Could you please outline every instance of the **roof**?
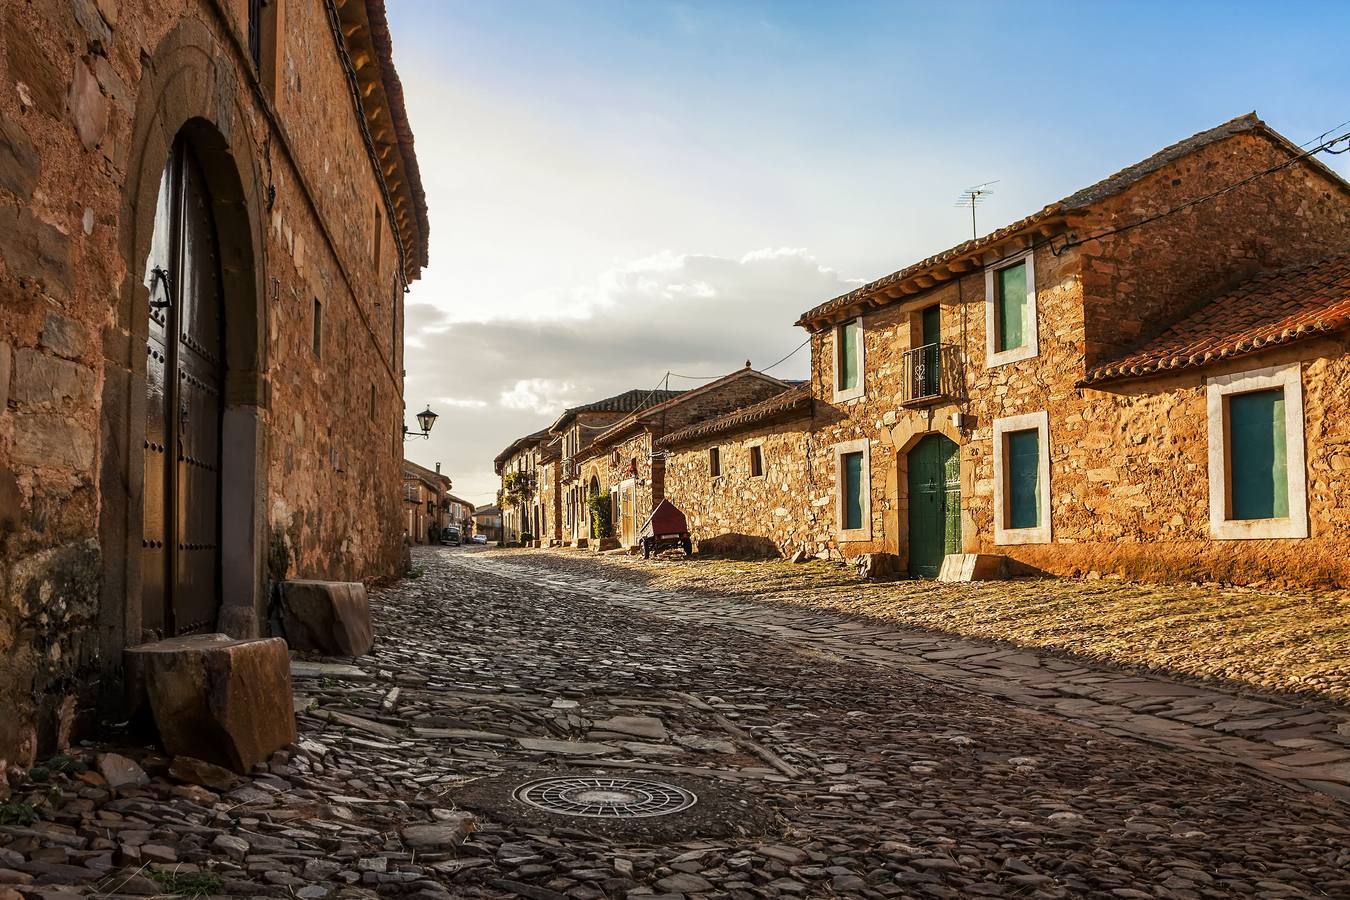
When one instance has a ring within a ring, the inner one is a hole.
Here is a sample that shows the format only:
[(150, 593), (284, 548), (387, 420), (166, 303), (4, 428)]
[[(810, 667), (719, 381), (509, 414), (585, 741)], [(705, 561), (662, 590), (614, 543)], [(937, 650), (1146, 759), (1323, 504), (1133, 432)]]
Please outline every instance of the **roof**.
[(330, 8), (329, 19), (342, 55), (367, 150), (383, 187), (388, 190), (389, 215), (402, 252), (401, 262), (406, 280), (415, 280), (429, 261), (429, 224), (426, 200), (405, 103), (403, 87), (393, 62), (392, 41), (387, 21), (385, 0), (366, 0), (362, 3), (342, 3)]
[(667, 435), (656, 442), (661, 446), (674, 446), (746, 428), (776, 419), (792, 413), (804, 413), (813, 409), (814, 399), (810, 383), (803, 383), (757, 403), (744, 407), (726, 415), (690, 426)]
[(499, 505), (495, 504), (476, 508), (473, 513), (474, 517), (500, 515), (502, 510)]
[(1092, 368), (1082, 380), (1082, 384), (1146, 376), (1176, 370), (1202, 366), (1350, 327), (1350, 254), (1259, 275), (1174, 324), (1153, 341), (1119, 359)]
[(680, 392), (677, 396), (637, 411), (616, 423), (595, 437), (592, 446), (603, 445), (611, 441), (629, 434), (644, 427), (653, 417), (682, 403), (698, 397), (739, 378), (752, 377), (786, 388), (791, 384), (745, 366), (691, 390)]
[(494, 458), (494, 468), (499, 475), (502, 467), (507, 458), (521, 451), (550, 437), (550, 432), (547, 428), (522, 437), (518, 438)]
[[(420, 479), (434, 490), (441, 491), (447, 490), (452, 486), (453, 482), (449, 476), (423, 466), (405, 458), (402, 462), (404, 474)], [(437, 485), (438, 481), (443, 483)]]
[(597, 401), (566, 409), (548, 430), (555, 432), (579, 413), (586, 412), (599, 412), (630, 413), (651, 405), (658, 404), (678, 396), (682, 391), (634, 389)]
[(455, 495), (451, 494), (446, 494), (444, 499), (451, 502), (456, 502), (469, 508), (471, 512), (474, 510), (474, 504)]
[[(1029, 234), (1052, 233), (1063, 228), (1065, 217), (1126, 190), (1147, 176), (1180, 159), (1205, 147), (1239, 134), (1248, 133), (1260, 134), (1293, 155), (1302, 154), (1301, 149), (1267, 125), (1253, 112), (1191, 136), (1062, 199), (1031, 215), (979, 238), (964, 242), (819, 305), (801, 315), (795, 324), (816, 331), (828, 324), (871, 306), (882, 305), (931, 287), (935, 281), (953, 277), (983, 263), (982, 256), (991, 251), (1001, 256), (1005, 246)], [(1306, 162), (1322, 171), (1345, 189), (1350, 189), (1350, 185), (1316, 159), (1307, 156)]]

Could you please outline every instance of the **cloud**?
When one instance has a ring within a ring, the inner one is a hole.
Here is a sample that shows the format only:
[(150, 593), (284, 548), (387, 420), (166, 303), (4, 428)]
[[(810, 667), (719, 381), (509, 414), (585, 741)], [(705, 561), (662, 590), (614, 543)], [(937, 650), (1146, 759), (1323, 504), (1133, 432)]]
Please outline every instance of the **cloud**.
[[(472, 400), (446, 400), (442, 418), (430, 441), (410, 450), (423, 462), (444, 461), (459, 493), (476, 502), (489, 502), (497, 486), (491, 459), (515, 438), (547, 426), (563, 408), (632, 389), (664, 385), (669, 371), (669, 387), (688, 389), (746, 364), (765, 366), (791, 352), (807, 335), (792, 324), (802, 311), (857, 286), (800, 248), (765, 248), (731, 258), (712, 255), (662, 253), (622, 263), (563, 293), (566, 298), (555, 316), (461, 321), (433, 304), (409, 304), (407, 318), (407, 396), (452, 397), (448, 385), (470, 385)], [(782, 378), (804, 377), (809, 365), (806, 349), (771, 372)]]

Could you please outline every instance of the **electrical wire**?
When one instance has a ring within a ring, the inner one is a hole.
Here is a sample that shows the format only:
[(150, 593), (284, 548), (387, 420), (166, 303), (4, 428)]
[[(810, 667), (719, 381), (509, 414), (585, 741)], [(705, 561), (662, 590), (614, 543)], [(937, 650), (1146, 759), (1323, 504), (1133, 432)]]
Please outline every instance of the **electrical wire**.
[(789, 353), (770, 365), (758, 371), (767, 372), (772, 369), (785, 362), (789, 359), (794, 356), (812, 340), (809, 335), (804, 341)]
[(1098, 239), (1123, 233), (1185, 210), (1221, 196), (1269, 175), (1290, 167), (1323, 151), (1340, 154), (1350, 150), (1350, 146), (1341, 150), (1330, 149), (1336, 144), (1350, 140), (1350, 132), (1322, 142), (1310, 149), (1295, 155), (1289, 159), (1211, 192), (1150, 216), (1119, 226), (1078, 238), (1070, 239), (1056, 249), (1051, 239), (1045, 242), (1057, 257), (1070, 248)]

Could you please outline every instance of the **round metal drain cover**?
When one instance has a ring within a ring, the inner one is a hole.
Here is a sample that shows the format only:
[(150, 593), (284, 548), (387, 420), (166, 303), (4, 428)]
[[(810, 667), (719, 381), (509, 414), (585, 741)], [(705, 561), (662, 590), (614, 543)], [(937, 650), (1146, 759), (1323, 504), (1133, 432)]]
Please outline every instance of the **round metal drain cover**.
[(697, 802), (697, 797), (689, 791), (671, 784), (626, 778), (578, 776), (542, 779), (528, 783), (516, 789), (514, 796), (517, 800), (548, 812), (566, 815), (599, 818), (639, 818), (665, 815), (688, 809)]

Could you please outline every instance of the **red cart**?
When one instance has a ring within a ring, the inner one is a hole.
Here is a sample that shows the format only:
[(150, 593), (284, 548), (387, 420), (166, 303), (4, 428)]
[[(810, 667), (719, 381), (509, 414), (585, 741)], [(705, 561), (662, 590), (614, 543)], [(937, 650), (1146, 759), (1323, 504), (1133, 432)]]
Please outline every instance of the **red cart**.
[(644, 558), (666, 549), (681, 547), (687, 557), (692, 556), (692, 544), (685, 515), (670, 500), (662, 500), (643, 525), (638, 535)]

